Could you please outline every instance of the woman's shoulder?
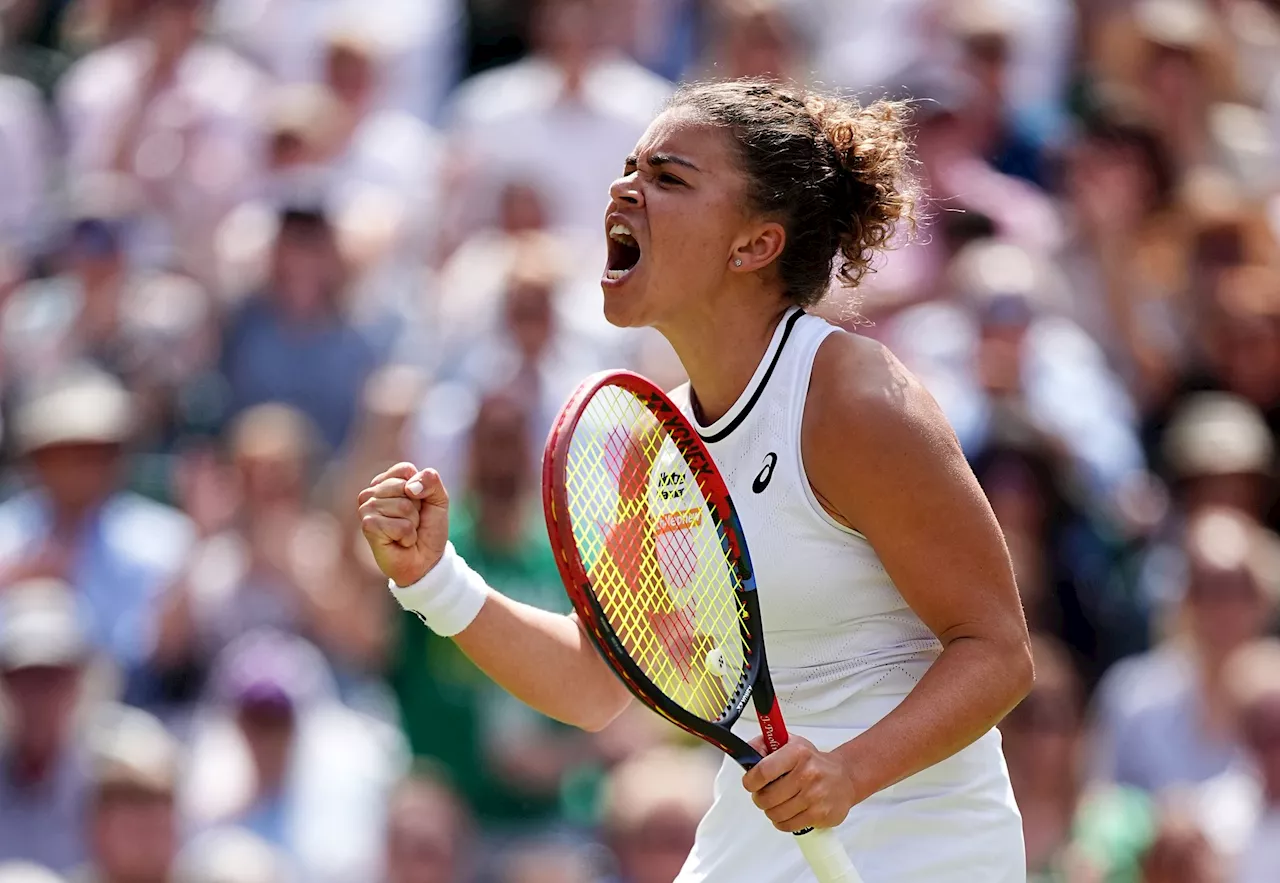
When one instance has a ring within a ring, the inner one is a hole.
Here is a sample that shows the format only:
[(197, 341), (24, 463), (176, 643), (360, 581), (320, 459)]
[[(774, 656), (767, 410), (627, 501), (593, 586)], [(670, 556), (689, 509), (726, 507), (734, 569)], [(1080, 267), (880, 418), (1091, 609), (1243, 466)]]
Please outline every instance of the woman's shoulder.
[(814, 359), (805, 416), (806, 428), (830, 427), (840, 432), (856, 429), (860, 435), (864, 432), (872, 434), (910, 428), (921, 429), (947, 425), (945, 418), (933, 398), (914, 374), (881, 342), (852, 332), (840, 331), (828, 335), (819, 348)]
[(881, 342), (844, 332), (827, 335), (815, 358), (801, 428), (802, 456), (810, 483), (826, 508), (848, 526), (865, 533), (869, 521), (883, 517), (891, 507), (943, 504), (948, 496), (955, 496), (963, 478), (963, 455), (954, 433), (938, 405), (921, 384)]

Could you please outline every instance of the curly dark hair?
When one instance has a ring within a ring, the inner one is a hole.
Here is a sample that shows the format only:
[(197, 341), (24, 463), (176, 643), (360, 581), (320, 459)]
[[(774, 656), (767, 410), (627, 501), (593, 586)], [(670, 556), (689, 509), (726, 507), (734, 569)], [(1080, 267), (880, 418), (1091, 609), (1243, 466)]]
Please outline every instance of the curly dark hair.
[(729, 129), (738, 147), (750, 183), (747, 196), (754, 210), (778, 220), (786, 229), (787, 241), (777, 267), (788, 297), (803, 307), (818, 303), (829, 290), (833, 271), (844, 285), (854, 288), (869, 271), (876, 253), (888, 247), (900, 221), (906, 220), (915, 230), (918, 188), (912, 172), (914, 161), (906, 129), (910, 110), (905, 102), (879, 100), (864, 107), (850, 99), (793, 88), (768, 80), (745, 80), (689, 84), (677, 90), (669, 107), (688, 108), (713, 124)]

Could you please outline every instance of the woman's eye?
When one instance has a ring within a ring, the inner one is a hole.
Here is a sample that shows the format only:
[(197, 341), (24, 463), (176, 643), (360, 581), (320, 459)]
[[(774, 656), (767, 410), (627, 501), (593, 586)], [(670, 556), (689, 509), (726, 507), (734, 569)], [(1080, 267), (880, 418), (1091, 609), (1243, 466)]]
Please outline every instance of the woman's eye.
[(681, 180), (669, 174), (663, 174), (659, 176), (659, 181), (664, 184), (679, 185), (683, 183)]

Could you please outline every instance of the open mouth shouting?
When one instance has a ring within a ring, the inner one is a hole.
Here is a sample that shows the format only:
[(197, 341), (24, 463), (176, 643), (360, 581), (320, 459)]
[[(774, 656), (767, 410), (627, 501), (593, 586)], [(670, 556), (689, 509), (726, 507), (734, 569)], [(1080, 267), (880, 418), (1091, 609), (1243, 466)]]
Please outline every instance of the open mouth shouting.
[(608, 254), (607, 265), (604, 275), (604, 282), (620, 283), (635, 270), (641, 260), (642, 251), (631, 229), (624, 223), (611, 219), (608, 225)]

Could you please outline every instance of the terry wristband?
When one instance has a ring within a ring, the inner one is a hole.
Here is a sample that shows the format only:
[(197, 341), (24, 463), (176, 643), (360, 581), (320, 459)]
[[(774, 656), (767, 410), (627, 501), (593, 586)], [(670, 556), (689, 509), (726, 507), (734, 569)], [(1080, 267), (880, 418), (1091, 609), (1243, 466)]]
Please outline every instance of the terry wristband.
[(390, 580), (388, 584), (393, 596), (404, 609), (416, 615), (435, 633), (445, 637), (453, 636), (464, 630), (476, 617), (488, 597), (489, 588), (481, 576), (471, 569), (463, 559), (456, 554), (453, 544), (449, 542), (441, 559), (418, 582), (402, 588)]

